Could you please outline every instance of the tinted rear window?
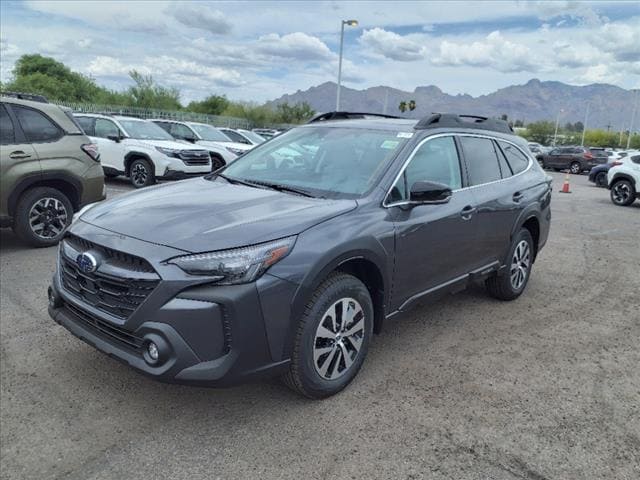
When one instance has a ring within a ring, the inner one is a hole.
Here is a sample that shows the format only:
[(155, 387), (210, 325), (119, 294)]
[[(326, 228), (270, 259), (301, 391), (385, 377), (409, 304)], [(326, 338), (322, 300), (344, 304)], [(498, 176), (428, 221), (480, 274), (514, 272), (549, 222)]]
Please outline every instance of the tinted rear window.
[(474, 137), (460, 137), (460, 138), (468, 167), (471, 186), (492, 182), (501, 179), (501, 175), (498, 160), (492, 140), (484, 138)]
[(94, 130), (93, 125), (94, 121), (95, 120), (90, 117), (74, 117), (76, 121), (80, 126), (83, 131), (86, 135), (94, 136)]
[(6, 145), (7, 144), (12, 144), (15, 142), (15, 138), (14, 127), (11, 119), (4, 105), (0, 105), (0, 144)]
[(44, 115), (38, 111), (16, 105), (15, 104), (12, 108), (19, 122), (26, 137), (29, 142), (49, 142), (57, 140), (62, 136), (62, 132), (59, 127), (50, 120)]

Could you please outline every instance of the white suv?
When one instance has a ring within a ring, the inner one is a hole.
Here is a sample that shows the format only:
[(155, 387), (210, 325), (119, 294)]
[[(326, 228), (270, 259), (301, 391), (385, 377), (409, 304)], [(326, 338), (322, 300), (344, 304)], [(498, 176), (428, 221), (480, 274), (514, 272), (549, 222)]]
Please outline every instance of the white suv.
[(611, 199), (614, 204), (622, 206), (628, 206), (632, 204), (636, 198), (640, 199), (640, 150), (630, 151), (626, 156), (617, 160), (618, 165), (614, 166), (609, 169), (607, 176), (607, 183), (610, 190)]
[(152, 122), (131, 117), (96, 114), (74, 114), (75, 118), (88, 136), (97, 143), (100, 154), (100, 158), (106, 177), (126, 175), (137, 189), (155, 183), (156, 179), (179, 179), (205, 174), (211, 172), (211, 161), (208, 150), (176, 141), (172, 136)]
[(158, 125), (178, 140), (185, 141), (199, 145), (209, 150), (213, 165), (213, 171), (221, 167), (232, 162), (240, 155), (251, 149), (254, 146), (241, 143), (236, 143), (218, 129), (210, 125), (196, 122), (187, 122), (159, 119), (153, 119), (152, 121)]

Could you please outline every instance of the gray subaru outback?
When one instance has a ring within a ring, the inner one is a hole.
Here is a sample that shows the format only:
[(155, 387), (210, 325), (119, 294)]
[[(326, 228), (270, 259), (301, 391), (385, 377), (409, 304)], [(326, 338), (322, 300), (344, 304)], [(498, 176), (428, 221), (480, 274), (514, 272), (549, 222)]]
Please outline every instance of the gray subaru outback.
[(551, 181), (528, 151), (527, 145), (504, 121), (439, 113), (419, 121), (336, 112), (322, 115), (255, 148), (230, 165), (205, 177), (153, 187), (85, 208), (71, 226), (59, 247), (58, 265), (49, 294), (49, 315), (73, 334), (102, 351), (161, 381), (219, 387), (266, 376), (282, 376), (289, 387), (310, 398), (321, 398), (340, 392), (356, 375), (364, 362), (372, 337), (389, 321), (417, 304), (466, 287), (472, 282), (484, 282), (489, 293), (500, 300), (514, 300), (524, 292), (535, 260), (547, 240), (550, 223)]

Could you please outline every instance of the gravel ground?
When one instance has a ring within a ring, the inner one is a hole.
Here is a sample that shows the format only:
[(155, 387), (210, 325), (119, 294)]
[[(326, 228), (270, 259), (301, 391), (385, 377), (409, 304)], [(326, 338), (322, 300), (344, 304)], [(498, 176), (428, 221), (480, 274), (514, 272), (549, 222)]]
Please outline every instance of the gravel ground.
[[(612, 205), (607, 191), (590, 186), (585, 176), (572, 176), (572, 195), (554, 194), (552, 233), (536, 264), (526, 293), (515, 302), (501, 303), (488, 298), (479, 287), (415, 310), (387, 326), (375, 339), (362, 371), (346, 392), (319, 403), (299, 398), (275, 380), (223, 390), (163, 385), (136, 373), (71, 336), (47, 317), (46, 288), (54, 269), (55, 249), (28, 250), (8, 230), (1, 230), (0, 475), (2, 479), (118, 479), (146, 477), (160, 479), (315, 478), (472, 479), (640, 479), (640, 274), (640, 201), (627, 209)], [(110, 182), (109, 195), (130, 189), (124, 182)], [(553, 174), (557, 192), (564, 176)]]

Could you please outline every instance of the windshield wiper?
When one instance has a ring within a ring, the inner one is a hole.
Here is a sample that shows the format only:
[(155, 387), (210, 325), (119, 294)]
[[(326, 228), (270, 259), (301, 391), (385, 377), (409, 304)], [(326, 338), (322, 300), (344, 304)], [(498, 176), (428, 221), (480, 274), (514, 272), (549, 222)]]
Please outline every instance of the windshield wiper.
[(234, 177), (230, 177), (222, 173), (214, 173), (213, 176), (221, 177), (230, 183), (235, 184), (239, 184), (255, 188), (261, 188), (261, 185), (251, 182), (240, 179)]
[(266, 187), (277, 191), (294, 193), (303, 196), (311, 198), (318, 198), (308, 191), (303, 189), (298, 188), (280, 184), (262, 181), (251, 181), (254, 185), (258, 185)]

